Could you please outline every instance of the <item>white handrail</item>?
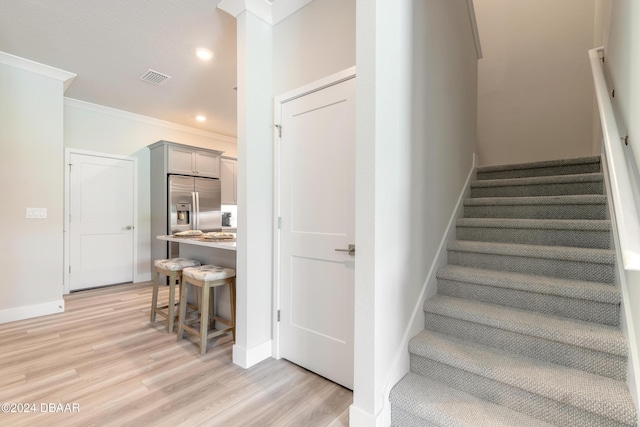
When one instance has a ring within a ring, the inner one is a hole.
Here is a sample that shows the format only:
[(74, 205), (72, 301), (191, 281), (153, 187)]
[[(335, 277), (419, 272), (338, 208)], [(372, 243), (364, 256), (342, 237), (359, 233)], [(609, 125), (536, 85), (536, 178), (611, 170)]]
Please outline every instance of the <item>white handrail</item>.
[(474, 41), (477, 57), (479, 60), (483, 57), (479, 33), (473, 0), (467, 0), (467, 7)]
[(603, 134), (603, 141), (609, 173), (615, 217), (619, 233), (621, 255), (625, 270), (631, 270), (640, 271), (640, 218), (635, 206), (630, 177), (612, 104), (610, 98), (599, 53), (604, 51), (604, 47), (589, 50), (589, 54), (594, 81), (596, 95)]

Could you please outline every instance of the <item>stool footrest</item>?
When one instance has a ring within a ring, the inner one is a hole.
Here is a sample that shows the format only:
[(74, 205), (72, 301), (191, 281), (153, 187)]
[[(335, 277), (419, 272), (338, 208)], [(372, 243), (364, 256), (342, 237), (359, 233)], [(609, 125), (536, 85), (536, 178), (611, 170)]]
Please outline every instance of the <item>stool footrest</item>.
[(228, 328), (220, 330), (216, 330), (212, 331), (207, 334), (207, 339), (219, 336), (232, 331), (234, 329), (231, 327)]

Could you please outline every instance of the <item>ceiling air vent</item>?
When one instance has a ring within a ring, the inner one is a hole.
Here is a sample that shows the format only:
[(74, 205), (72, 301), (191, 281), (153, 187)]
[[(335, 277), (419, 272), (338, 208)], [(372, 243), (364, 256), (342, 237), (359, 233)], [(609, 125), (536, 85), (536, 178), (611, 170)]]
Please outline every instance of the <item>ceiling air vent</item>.
[(171, 76), (166, 75), (150, 69), (149, 69), (141, 75), (139, 79), (152, 84), (157, 85), (161, 85), (171, 78)]

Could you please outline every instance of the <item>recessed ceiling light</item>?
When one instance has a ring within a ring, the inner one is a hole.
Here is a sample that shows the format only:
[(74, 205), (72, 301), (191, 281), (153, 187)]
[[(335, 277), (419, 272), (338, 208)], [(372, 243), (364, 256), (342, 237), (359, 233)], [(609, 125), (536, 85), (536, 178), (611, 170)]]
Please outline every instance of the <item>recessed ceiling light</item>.
[(213, 52), (205, 48), (197, 48), (196, 51), (196, 56), (203, 60), (210, 60), (213, 56)]
[(201, 115), (197, 115), (199, 116), (196, 116), (196, 120), (200, 122), (202, 122), (206, 121), (206, 117)]

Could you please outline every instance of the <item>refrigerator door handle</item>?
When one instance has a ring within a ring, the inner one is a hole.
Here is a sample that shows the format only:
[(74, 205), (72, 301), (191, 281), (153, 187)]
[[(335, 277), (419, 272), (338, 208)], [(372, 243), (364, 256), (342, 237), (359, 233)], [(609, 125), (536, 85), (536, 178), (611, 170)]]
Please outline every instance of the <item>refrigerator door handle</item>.
[(192, 216), (193, 214), (192, 223), (192, 229), (198, 229), (198, 208), (197, 201), (196, 192), (191, 192), (192, 198)]
[(195, 199), (196, 213), (195, 217), (196, 217), (195, 229), (198, 230), (200, 227), (200, 205), (199, 192), (195, 192)]

